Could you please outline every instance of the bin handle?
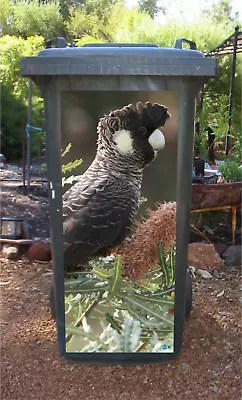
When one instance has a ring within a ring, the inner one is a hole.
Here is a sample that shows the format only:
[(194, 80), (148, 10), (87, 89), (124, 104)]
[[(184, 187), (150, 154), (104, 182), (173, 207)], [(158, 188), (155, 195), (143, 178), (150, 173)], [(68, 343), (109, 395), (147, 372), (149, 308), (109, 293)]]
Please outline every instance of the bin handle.
[(54, 47), (60, 48), (67, 48), (65, 39), (61, 37), (56, 37), (58, 38), (53, 38), (46, 41), (45, 46), (46, 49), (51, 48), (53, 47), (52, 44), (56, 44), (56, 46)]
[(177, 39), (175, 44), (175, 48), (180, 49), (182, 49), (182, 44), (185, 43), (189, 44), (190, 45), (190, 49), (193, 50), (197, 50), (197, 46), (195, 42), (189, 40), (184, 38), (180, 38), (182, 39)]

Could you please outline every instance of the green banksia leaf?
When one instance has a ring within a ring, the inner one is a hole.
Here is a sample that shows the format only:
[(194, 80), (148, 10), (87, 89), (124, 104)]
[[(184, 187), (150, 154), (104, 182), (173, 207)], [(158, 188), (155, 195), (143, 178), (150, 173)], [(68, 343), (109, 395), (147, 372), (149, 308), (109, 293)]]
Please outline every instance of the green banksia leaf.
[[(173, 334), (174, 316), (170, 311), (174, 309), (174, 299), (172, 295), (175, 286), (165, 287), (165, 280), (162, 266), (156, 269), (147, 281), (142, 285), (136, 282), (122, 279), (122, 258), (121, 255), (94, 259), (90, 263), (90, 270), (75, 272), (66, 274), (65, 288), (66, 292), (66, 318), (68, 318), (66, 341), (68, 351), (73, 351), (73, 343), (77, 343), (72, 338), (80, 336), (80, 349), (74, 348), (74, 351), (99, 352), (144, 352), (150, 349), (154, 352), (162, 351), (162, 343), (168, 336)], [(160, 248), (163, 267), (169, 269), (174, 267), (174, 253), (165, 256)], [(172, 272), (166, 275), (172, 279)], [(156, 343), (151, 342), (156, 336)]]
[(67, 172), (72, 170), (76, 168), (80, 165), (81, 165), (82, 161), (82, 159), (78, 159), (80, 160), (76, 160), (72, 162), (67, 163), (67, 164), (62, 166), (62, 173), (65, 174)]
[(72, 146), (72, 145), (70, 142), (66, 147), (62, 154), (60, 155), (63, 157), (69, 152)]

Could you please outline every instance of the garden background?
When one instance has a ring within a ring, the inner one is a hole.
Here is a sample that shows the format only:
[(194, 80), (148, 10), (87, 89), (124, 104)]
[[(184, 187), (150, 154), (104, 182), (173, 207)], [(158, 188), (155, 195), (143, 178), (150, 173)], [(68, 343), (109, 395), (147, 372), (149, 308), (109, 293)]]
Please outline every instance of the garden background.
[[(111, 42), (156, 43), (163, 47), (173, 47), (177, 38), (183, 37), (196, 42), (198, 49), (203, 52), (209, 52), (225, 39), (232, 34), (236, 25), (241, 25), (241, 17), (236, 8), (237, 0), (201, 1), (200, 7), (195, 14), (193, 9), (189, 12), (188, 1), (176, 1), (169, 5), (165, 1), (147, 0), (132, 1), (116, 0), (88, 0), (84, 1), (70, 0), (49, 1), (27, 0), (14, 1), (8, 0), (0, 0), (1, 59), (1, 132), (2, 152), (8, 161), (20, 161), (22, 152), (21, 139), (27, 123), (28, 80), (19, 76), (20, 56), (37, 55), (40, 50), (44, 48), (46, 40), (58, 36), (63, 36), (68, 43), (79, 45), (90, 42)], [(218, 137), (217, 143), (222, 150), (226, 134), (232, 61), (232, 56), (224, 56), (219, 58), (219, 77), (209, 81), (205, 88), (204, 110), (200, 125), (203, 133), (208, 126), (217, 127)], [(233, 145), (236, 145), (236, 158), (241, 152), (241, 55), (238, 54), (236, 71), (232, 127)], [(33, 102), (32, 125), (43, 128), (43, 102), (37, 87), (33, 89)], [(37, 157), (42, 155), (45, 140), (44, 135), (33, 131), (32, 146), (32, 154)], [(184, 6), (187, 10), (184, 15)]]

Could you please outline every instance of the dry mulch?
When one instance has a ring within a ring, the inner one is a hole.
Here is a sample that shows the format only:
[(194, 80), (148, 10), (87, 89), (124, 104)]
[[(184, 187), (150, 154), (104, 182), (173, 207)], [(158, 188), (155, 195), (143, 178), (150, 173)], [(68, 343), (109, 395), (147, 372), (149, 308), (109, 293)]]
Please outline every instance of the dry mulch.
[[(2, 259), (1, 276), (1, 400), (107, 400), (126, 400), (130, 399), (137, 400), (205, 400), (241, 400), (240, 378), (241, 374), (240, 364), (241, 360), (240, 336), (241, 332), (240, 293), (241, 274), (238, 269), (226, 268), (210, 271), (214, 277), (208, 281), (198, 277), (193, 281), (194, 295), (193, 311), (189, 320), (185, 324), (183, 348), (179, 359), (173, 363), (161, 365), (125, 366), (77, 365), (63, 360), (58, 353), (55, 326), (48, 309), (48, 292), (51, 268), (50, 264), (32, 263), (24, 259), (15, 262)], [(46, 212), (45, 203), (43, 212), (40, 199), (38, 203), (28, 197), (28, 202), (18, 194), (18, 202), (6, 201), (7, 189), (1, 194), (5, 200), (4, 207), (11, 207), (11, 213), (23, 210), (20, 200), (31, 209), (30, 218), (32, 213), (43, 216)], [(9, 190), (16, 198), (16, 189), (12, 186)], [(3, 210), (8, 214), (8, 209)], [(29, 214), (25, 208), (25, 214)]]

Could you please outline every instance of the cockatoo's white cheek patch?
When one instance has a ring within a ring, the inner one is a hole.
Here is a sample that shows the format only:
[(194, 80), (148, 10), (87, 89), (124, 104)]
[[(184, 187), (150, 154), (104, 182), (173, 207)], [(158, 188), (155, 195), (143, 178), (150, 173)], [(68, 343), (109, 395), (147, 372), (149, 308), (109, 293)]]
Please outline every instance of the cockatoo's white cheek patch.
[(165, 146), (165, 138), (162, 132), (158, 129), (157, 129), (153, 131), (153, 132), (150, 136), (148, 140), (151, 145), (155, 151), (159, 151), (163, 149)]
[(117, 131), (113, 136), (113, 139), (117, 146), (119, 153), (125, 155), (134, 153), (133, 152), (133, 139), (132, 139), (130, 131), (122, 129), (122, 130)]

